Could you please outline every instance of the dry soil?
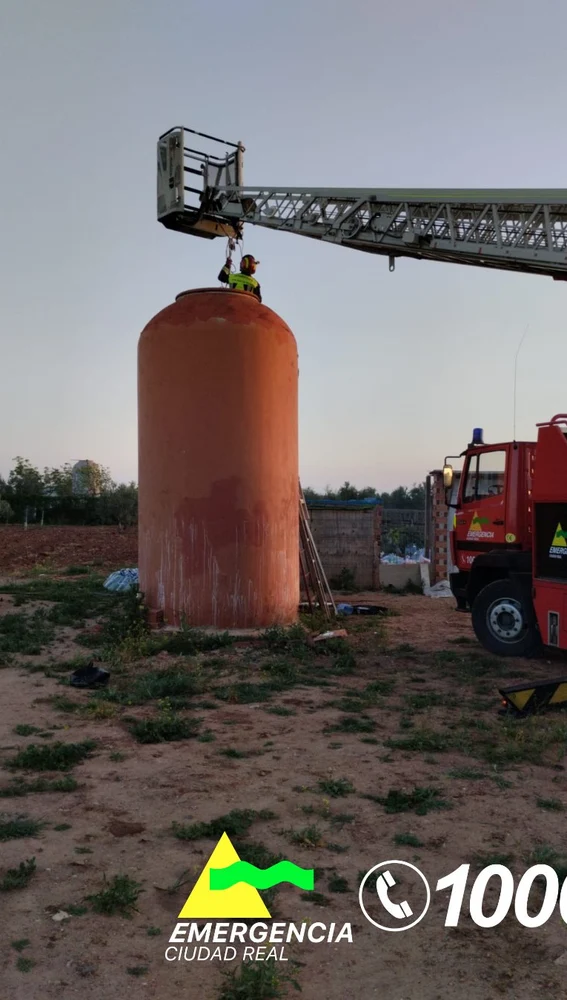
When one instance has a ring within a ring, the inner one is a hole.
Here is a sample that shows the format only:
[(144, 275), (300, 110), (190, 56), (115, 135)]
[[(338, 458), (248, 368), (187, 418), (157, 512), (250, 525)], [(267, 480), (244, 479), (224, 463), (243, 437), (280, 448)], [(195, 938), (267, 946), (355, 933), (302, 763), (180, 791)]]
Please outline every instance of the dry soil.
[[(215, 836), (186, 841), (175, 836), (175, 825), (213, 820), (234, 810), (270, 810), (274, 818), (255, 821), (242, 841), (253, 842), (317, 872), (316, 895), (282, 885), (270, 907), (274, 920), (353, 923), (353, 944), (294, 946), (289, 950), (305, 1000), (475, 1000), (565, 998), (567, 938), (557, 911), (543, 927), (526, 930), (511, 914), (492, 930), (475, 927), (467, 913), (470, 885), (483, 866), (497, 861), (510, 866), (516, 881), (534, 860), (548, 859), (566, 875), (564, 751), (567, 728), (561, 714), (511, 724), (499, 717), (499, 686), (520, 679), (559, 675), (562, 664), (488, 658), (474, 641), (468, 617), (454, 612), (451, 600), (374, 594), (360, 596), (390, 608), (389, 617), (349, 619), (347, 648), (355, 660), (319, 655), (297, 661), (289, 652), (272, 653), (262, 640), (184, 658), (163, 653), (148, 659), (125, 650), (110, 664), (112, 687), (127, 691), (141, 673), (177, 666), (197, 678), (204, 690), (179, 715), (199, 721), (199, 738), (140, 745), (130, 733), (128, 719), (153, 718), (161, 711), (157, 704), (120, 705), (65, 686), (69, 670), (57, 671), (68, 658), (89, 653), (76, 639), (78, 630), (65, 626), (40, 654), (14, 657), (0, 674), (0, 791), (17, 781), (62, 776), (9, 770), (10, 759), (26, 745), (96, 740), (95, 753), (72, 770), (78, 790), (0, 798), (2, 818), (26, 815), (44, 824), (36, 835), (0, 842), (0, 876), (35, 857), (36, 871), (26, 887), (0, 892), (1, 915), (1, 1000), (121, 1000), (129, 992), (158, 1000), (217, 1000), (223, 980), (219, 963), (167, 963), (163, 955), (181, 907), (216, 843)], [(406, 859), (424, 871), (434, 892), (426, 919), (406, 933), (386, 933), (368, 923), (357, 901), (361, 876), (380, 861)], [(87, 899), (115, 875), (127, 875), (142, 887), (132, 918), (95, 913)], [(107, 531), (94, 531), (90, 550), (85, 529), (77, 529), (68, 547), (40, 548), (59, 564), (107, 560)], [(467, 862), (472, 868), (458, 929), (445, 927), (448, 893), (435, 891), (436, 881)], [(417, 789), (436, 791), (445, 808), (389, 812), (383, 801), (391, 792), (413, 793)], [(240, 681), (264, 682), (299, 668), (303, 682), (261, 693), (249, 702)], [(30, 550), (20, 548), (11, 566), (4, 553), (4, 571), (34, 564)], [(2, 616), (23, 611), (4, 594)], [(491, 913), (496, 899), (493, 883), (484, 908)], [(23, 736), (14, 731), (21, 724), (39, 731)], [(121, 552), (111, 563), (136, 565)], [(26, 613), (51, 604), (25, 605)]]

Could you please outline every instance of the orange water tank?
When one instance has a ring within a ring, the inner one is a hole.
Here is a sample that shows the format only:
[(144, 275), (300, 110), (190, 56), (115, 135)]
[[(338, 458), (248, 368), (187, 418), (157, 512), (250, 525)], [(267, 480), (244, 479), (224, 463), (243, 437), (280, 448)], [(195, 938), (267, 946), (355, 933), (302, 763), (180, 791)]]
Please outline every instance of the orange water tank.
[(249, 293), (216, 289), (199, 289), (183, 294), (151, 320), (141, 334), (138, 350), (139, 465), (139, 584), (149, 608), (163, 614), (167, 623), (226, 628), (259, 627), (296, 621), (299, 597), (298, 484), (298, 366), (296, 341), (284, 320)]

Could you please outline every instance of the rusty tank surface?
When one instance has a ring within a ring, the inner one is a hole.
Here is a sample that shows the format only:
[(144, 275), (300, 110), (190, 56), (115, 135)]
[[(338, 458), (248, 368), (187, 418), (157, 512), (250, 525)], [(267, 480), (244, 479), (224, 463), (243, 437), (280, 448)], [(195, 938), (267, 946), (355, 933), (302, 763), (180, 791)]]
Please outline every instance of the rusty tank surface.
[(148, 608), (171, 625), (210, 626), (221, 628), (254, 628), (295, 622), (299, 604), (298, 475), (298, 359), (295, 337), (283, 320), (251, 294), (214, 288), (185, 292), (150, 321), (140, 336), (138, 348), (139, 488), (139, 580)]

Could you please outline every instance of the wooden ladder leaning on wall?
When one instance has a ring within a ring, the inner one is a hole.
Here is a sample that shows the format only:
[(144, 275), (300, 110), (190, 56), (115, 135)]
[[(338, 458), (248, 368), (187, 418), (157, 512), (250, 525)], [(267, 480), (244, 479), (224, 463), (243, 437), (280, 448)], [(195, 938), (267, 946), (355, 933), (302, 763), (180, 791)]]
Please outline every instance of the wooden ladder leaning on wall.
[(299, 522), (300, 564), (302, 580), (310, 611), (320, 609), (326, 618), (330, 621), (336, 617), (336, 608), (332, 593), (317, 550), (311, 529), (309, 514), (302, 488), (299, 482)]

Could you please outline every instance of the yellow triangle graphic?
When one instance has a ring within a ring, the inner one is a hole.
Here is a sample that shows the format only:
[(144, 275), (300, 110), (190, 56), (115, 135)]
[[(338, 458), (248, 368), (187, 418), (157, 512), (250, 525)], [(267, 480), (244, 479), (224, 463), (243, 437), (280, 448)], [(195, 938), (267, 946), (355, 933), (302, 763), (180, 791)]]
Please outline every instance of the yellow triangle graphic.
[(561, 533), (563, 531), (561, 523), (558, 523), (553, 541), (552, 542), (552, 547), (567, 547), (567, 542), (565, 538)]
[(478, 522), (478, 514), (475, 510), (470, 526), (470, 531), (481, 531), (481, 526)]
[(220, 890), (210, 890), (210, 868), (225, 868), (240, 860), (238, 855), (227, 834), (224, 832), (208, 860), (198, 880), (179, 914), (179, 918), (205, 919), (227, 919), (270, 918), (270, 914), (257, 890), (248, 884), (241, 882), (228, 889)]

